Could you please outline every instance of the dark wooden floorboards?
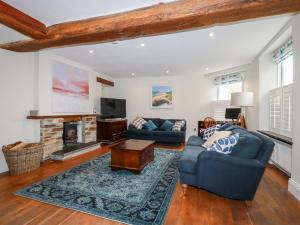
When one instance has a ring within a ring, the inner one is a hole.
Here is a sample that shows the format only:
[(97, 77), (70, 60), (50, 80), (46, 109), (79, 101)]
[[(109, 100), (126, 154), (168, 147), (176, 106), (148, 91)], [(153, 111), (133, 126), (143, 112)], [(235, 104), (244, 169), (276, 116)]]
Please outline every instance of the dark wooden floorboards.
[[(185, 194), (183, 194), (183, 189), (178, 182), (175, 193), (165, 220), (165, 224), (172, 225), (279, 225), (300, 225), (300, 204), (287, 190), (288, 177), (272, 166), (269, 166), (266, 171), (258, 190), (254, 200), (245, 202), (226, 199), (200, 189), (188, 187)], [(8, 173), (0, 175), (0, 225), (33, 225), (37, 224), (48, 225), (54, 225), (58, 224), (65, 225), (112, 225), (123, 224), (83, 213), (47, 204), (17, 196), (12, 193), (32, 183), (37, 182), (96, 157), (109, 151), (109, 147), (105, 146), (100, 149), (63, 162), (57, 162), (47, 161), (37, 170), (31, 173), (17, 176), (10, 176)]]

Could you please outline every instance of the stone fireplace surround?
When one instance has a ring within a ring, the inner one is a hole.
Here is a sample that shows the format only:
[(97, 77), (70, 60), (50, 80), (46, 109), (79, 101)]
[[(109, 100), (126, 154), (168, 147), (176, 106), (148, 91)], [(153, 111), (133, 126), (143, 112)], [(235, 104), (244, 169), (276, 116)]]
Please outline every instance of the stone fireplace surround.
[(82, 138), (82, 143), (96, 142), (96, 114), (86, 114), (82, 115), (62, 115), (40, 116), (28, 116), (27, 119), (31, 119), (40, 120), (40, 141), (45, 144), (44, 149), (43, 159), (47, 159), (50, 158), (51, 154), (55, 152), (63, 149), (64, 145), (63, 140), (63, 136), (64, 122), (80, 122), (81, 126)]

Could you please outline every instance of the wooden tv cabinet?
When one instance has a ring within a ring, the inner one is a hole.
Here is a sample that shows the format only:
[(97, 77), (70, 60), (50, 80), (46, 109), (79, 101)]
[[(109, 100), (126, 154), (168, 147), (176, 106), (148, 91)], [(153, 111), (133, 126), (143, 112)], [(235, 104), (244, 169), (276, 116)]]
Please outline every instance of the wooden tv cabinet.
[(127, 120), (126, 119), (118, 120), (113, 119), (109, 120), (98, 120), (97, 123), (97, 141), (100, 142), (113, 143), (121, 140), (126, 139), (127, 124)]

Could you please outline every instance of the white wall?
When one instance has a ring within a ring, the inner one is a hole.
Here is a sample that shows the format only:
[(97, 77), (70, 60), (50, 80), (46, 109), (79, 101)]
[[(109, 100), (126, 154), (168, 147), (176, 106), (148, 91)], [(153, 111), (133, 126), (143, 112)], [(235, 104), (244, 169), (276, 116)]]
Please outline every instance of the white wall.
[(291, 24), (290, 21), (272, 38), (272, 39), (265, 47), (258, 56), (256, 60), (258, 60), (259, 68), (259, 129), (264, 130), (269, 130), (269, 91), (278, 87), (277, 84), (278, 84), (277, 77), (278, 71), (277, 64), (273, 61), (272, 57), (272, 53), (280, 47), (292, 34)]
[(298, 117), (300, 114), (300, 102), (298, 98), (300, 95), (300, 15), (298, 15), (293, 18), (292, 23), (293, 40), (294, 58), (294, 73), (293, 96), (294, 96), (293, 103), (293, 137), (292, 160), (292, 173), (291, 178), (289, 182), (289, 188), (290, 192), (296, 196), (300, 201), (300, 121)]
[[(96, 73), (90, 68), (80, 64), (50, 53), (45, 52), (39, 53), (15, 53), (0, 49), (0, 66), (1, 70), (0, 81), (0, 98), (2, 107), (0, 121), (1, 130), (0, 141), (0, 147), (19, 140), (27, 142), (32, 142), (39, 141), (39, 121), (26, 120), (29, 110), (39, 110), (39, 115), (49, 115), (53, 114), (51, 108), (51, 92), (52, 82), (51, 65), (53, 60), (55, 60), (87, 70), (90, 76), (90, 114), (95, 106), (97, 112), (100, 112), (100, 97), (109, 95), (109, 87), (105, 87), (96, 81), (96, 76), (100, 76), (107, 79), (112, 79), (104, 75), (100, 75)], [(1, 150), (0, 155), (0, 173), (8, 170), (7, 166)]]
[(99, 100), (102, 95), (102, 91), (108, 88), (104, 88), (101, 84), (96, 82), (96, 77), (101, 76), (102, 78), (111, 79), (111, 78), (104, 75), (100, 75), (90, 68), (82, 64), (72, 61), (60, 56), (52, 54), (48, 52), (42, 52), (37, 54), (39, 55), (38, 59), (38, 68), (39, 80), (38, 82), (39, 86), (39, 90), (38, 94), (39, 98), (38, 103), (39, 101), (39, 114), (44, 115), (54, 114), (51, 109), (52, 105), (52, 64), (53, 60), (77, 67), (86, 71), (89, 73), (90, 98), (89, 109), (88, 113), (92, 113), (95, 106), (95, 108), (98, 113), (100, 109), (100, 100)]
[[(35, 79), (35, 55), (32, 53), (15, 53), (0, 49), (0, 96), (1, 108), (0, 125), (1, 129), (0, 142), (0, 146), (20, 140), (23, 141), (33, 141), (36, 136), (35, 133), (36, 123), (33, 121), (25, 120), (29, 109), (35, 108), (37, 104), (35, 96), (36, 96)], [(0, 173), (6, 171), (7, 171), (7, 166), (1, 150), (0, 152)]]
[[(145, 117), (154, 117), (174, 119), (187, 119), (187, 136), (196, 134), (193, 128), (197, 128), (197, 120), (204, 120), (204, 117), (213, 115), (213, 107), (212, 102), (216, 95), (216, 91), (211, 79), (206, 78), (202, 75), (188, 75), (184, 76), (175, 76), (153, 77), (137, 78), (139, 77), (115, 80), (115, 87), (112, 91), (111, 96), (118, 98), (123, 98), (127, 99), (127, 117), (130, 123), (137, 115)], [(153, 109), (150, 107), (151, 103), (151, 85), (171, 85), (173, 89), (174, 108), (170, 109)]]
[(259, 80), (259, 107), (260, 111), (259, 112), (259, 129), (264, 130), (268, 130), (269, 128), (269, 91), (273, 89), (277, 88), (277, 68), (276, 64), (272, 61), (271, 53), (269, 51), (265, 53), (260, 57), (259, 58), (259, 75), (260, 73)]
[(247, 107), (246, 110), (246, 117), (247, 129), (252, 130), (257, 130), (259, 127), (259, 66), (258, 61), (256, 58), (250, 65), (249, 63), (248, 69), (247, 69), (244, 83), (244, 87), (245, 91), (253, 92), (254, 94), (254, 98), (253, 107)]

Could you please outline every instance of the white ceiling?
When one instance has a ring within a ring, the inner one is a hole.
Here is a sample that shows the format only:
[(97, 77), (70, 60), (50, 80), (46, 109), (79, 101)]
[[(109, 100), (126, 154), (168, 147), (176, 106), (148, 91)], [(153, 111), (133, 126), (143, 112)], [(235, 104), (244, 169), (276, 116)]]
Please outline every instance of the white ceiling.
[(21, 34), (16, 31), (5, 26), (1, 24), (0, 25), (0, 44), (11, 42), (22, 40), (23, 40), (30, 39), (24, 35)]
[[(138, 76), (161, 76), (166, 75), (166, 70), (170, 71), (169, 75), (206, 74), (250, 63), (255, 57), (272, 38), (284, 25), (288, 21), (289, 17), (273, 17), (254, 21), (250, 21), (232, 25), (214, 27), (206, 29), (181, 33), (159, 36), (143, 38), (119, 42), (116, 45), (111, 43), (54, 49), (49, 51), (94, 68), (97, 72), (106, 74), (116, 78), (130, 77), (133, 72)], [(16, 0), (4, 0), (8, 3), (48, 25), (66, 21), (119, 12), (167, 1), (149, 0), (72, 0), (72, 7), (70, 7), (70, 0), (28, 0), (24, 1)], [(0, 26), (0, 43), (25, 39), (16, 32), (8, 30)], [(214, 37), (209, 37), (210, 32), (214, 32)], [(145, 47), (140, 47), (141, 43), (145, 43)], [(89, 50), (93, 50), (94, 54), (89, 54)]]
[[(169, 69), (171, 75), (204, 74), (218, 71), (250, 63), (263, 48), (282, 27), (288, 20), (288, 18), (275, 18), (265, 20), (255, 21), (233, 25), (215, 27), (207, 29), (160, 36), (150, 37), (124, 41), (114, 44), (110, 43), (86, 46), (73, 47), (50, 50), (57, 54), (93, 67), (97, 72), (106, 74), (115, 77), (130, 77), (132, 72), (139, 76), (159, 76), (166, 75), (165, 71)], [(214, 37), (210, 38), (208, 34), (214, 32)], [(145, 48), (140, 46), (141, 43), (145, 43)], [(93, 50), (94, 54), (89, 54), (89, 50)]]

